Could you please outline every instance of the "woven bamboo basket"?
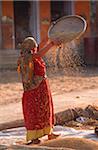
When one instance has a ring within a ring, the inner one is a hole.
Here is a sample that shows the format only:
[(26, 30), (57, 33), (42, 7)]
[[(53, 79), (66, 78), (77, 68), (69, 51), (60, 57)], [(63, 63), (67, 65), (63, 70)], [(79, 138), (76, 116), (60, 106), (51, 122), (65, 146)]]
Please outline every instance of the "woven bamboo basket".
[(85, 33), (87, 26), (86, 20), (82, 17), (77, 15), (71, 15), (69, 16), (64, 16), (52, 23), (50, 27), (49, 28), (48, 32), (48, 36), (52, 41), (55, 40), (62, 41), (60, 42), (66, 43), (70, 42), (75, 39), (78, 38), (80, 38), (83, 34), (84, 33)]

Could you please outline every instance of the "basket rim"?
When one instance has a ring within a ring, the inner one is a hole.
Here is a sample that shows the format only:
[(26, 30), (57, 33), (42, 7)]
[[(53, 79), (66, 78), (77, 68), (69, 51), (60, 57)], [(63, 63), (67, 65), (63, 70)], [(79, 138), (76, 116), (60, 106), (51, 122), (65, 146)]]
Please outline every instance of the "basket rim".
[(80, 33), (81, 34), (76, 37), (77, 38), (81, 37), (84, 32), (85, 32), (87, 27), (87, 23), (85, 19), (81, 16), (77, 15), (66, 15), (68, 16), (64, 16), (60, 18), (53, 22), (52, 23), (49, 28), (48, 31), (48, 38), (50, 38), (51, 40), (50, 33), (51, 29), (55, 26), (55, 24), (64, 19), (71, 18), (75, 18), (73, 17), (80, 19), (83, 23), (84, 24), (83, 31)]

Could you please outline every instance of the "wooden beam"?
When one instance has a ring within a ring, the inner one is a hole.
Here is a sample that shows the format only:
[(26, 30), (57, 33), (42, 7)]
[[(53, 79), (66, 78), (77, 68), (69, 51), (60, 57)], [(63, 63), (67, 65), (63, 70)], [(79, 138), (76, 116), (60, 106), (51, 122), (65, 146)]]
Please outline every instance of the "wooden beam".
[(20, 127), (24, 127), (24, 120), (22, 118), (21, 120), (17, 120), (13, 121), (0, 124), (0, 131), (3, 130), (14, 128)]

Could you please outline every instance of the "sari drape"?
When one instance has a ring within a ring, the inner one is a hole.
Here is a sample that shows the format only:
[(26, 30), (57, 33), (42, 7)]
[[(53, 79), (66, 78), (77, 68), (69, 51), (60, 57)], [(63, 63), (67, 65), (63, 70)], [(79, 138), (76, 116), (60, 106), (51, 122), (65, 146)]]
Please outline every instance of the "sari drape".
[(44, 77), (43, 78), (41, 82), (38, 86), (34, 88), (30, 88), (30, 90), (24, 91), (22, 101), (23, 112), (24, 118), (25, 126), (27, 130), (27, 135), (26, 137), (27, 141), (28, 141), (39, 138), (45, 135), (47, 135), (51, 133), (54, 122), (54, 113), (52, 97), (49, 85), (48, 80), (46, 76), (46, 70), (44, 61), (40, 57), (33, 60), (34, 68), (34, 76)]

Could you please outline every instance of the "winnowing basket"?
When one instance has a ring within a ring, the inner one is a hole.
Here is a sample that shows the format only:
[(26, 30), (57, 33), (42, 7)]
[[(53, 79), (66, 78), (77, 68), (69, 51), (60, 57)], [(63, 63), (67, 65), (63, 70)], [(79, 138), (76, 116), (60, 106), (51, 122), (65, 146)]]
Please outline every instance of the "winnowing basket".
[(66, 43), (70, 42), (75, 39), (78, 38), (80, 38), (86, 30), (87, 26), (86, 20), (82, 17), (77, 15), (71, 15), (69, 16), (64, 16), (52, 23), (50, 27), (49, 28), (48, 32), (48, 36), (52, 41), (55, 40), (62, 41), (60, 42)]

